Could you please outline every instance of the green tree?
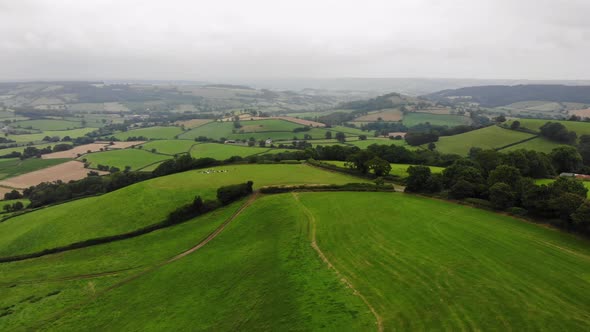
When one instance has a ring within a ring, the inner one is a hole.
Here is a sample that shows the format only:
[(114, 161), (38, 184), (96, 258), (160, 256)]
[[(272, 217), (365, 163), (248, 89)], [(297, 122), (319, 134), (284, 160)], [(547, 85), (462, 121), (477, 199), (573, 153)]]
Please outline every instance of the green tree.
[(499, 182), (492, 185), (489, 190), (490, 192), (490, 200), (494, 207), (498, 209), (505, 209), (514, 206), (515, 200), (515, 194), (512, 190), (511, 186), (503, 182)]
[(346, 137), (344, 133), (342, 132), (337, 132), (335, 136), (335, 138), (336, 138), (338, 142), (343, 143), (346, 141)]
[(377, 176), (379, 177), (388, 175), (391, 170), (391, 166), (390, 163), (378, 157), (374, 157), (374, 158), (368, 161), (366, 166), (369, 169)]
[(590, 201), (586, 200), (585, 202), (578, 207), (574, 213), (572, 213), (571, 218), (576, 226), (577, 226), (583, 230), (587, 231), (590, 230)]
[(449, 192), (449, 193), (453, 198), (460, 199), (476, 196), (476, 192), (477, 190), (475, 185), (474, 184), (463, 179), (461, 179), (455, 183), (451, 188)]
[(509, 184), (512, 190), (515, 191), (520, 187), (520, 183), (522, 179), (520, 172), (517, 168), (511, 166), (505, 165), (500, 165), (490, 172), (488, 179), (488, 183), (490, 187), (497, 183), (502, 183)]
[(582, 166), (582, 157), (575, 147), (567, 146), (563, 146), (554, 149), (551, 153), (551, 158), (557, 172), (574, 172)]
[(520, 128), (521, 124), (518, 120), (516, 120), (512, 122), (510, 126), (511, 129), (516, 130)]
[(330, 131), (326, 131), (325, 136), (326, 139), (332, 139), (332, 132)]
[(431, 171), (429, 167), (425, 166), (410, 166), (407, 170), (409, 175), (406, 181), (406, 191), (411, 192), (422, 192), (429, 191), (429, 181), (431, 177)]

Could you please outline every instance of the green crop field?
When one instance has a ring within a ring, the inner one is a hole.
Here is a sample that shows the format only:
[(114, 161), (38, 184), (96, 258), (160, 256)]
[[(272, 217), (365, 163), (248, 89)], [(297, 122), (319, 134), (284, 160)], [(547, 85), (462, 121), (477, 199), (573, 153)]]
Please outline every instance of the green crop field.
[(500, 150), (502, 152), (506, 152), (513, 151), (521, 149), (538, 151), (539, 152), (550, 153), (554, 149), (564, 145), (549, 140), (542, 137), (537, 137), (537, 138)]
[(178, 140), (156, 140), (148, 142), (142, 145), (143, 149), (149, 151), (155, 148), (157, 152), (160, 153), (172, 155), (183, 153), (188, 153), (193, 145), (197, 144), (197, 142), (190, 140), (184, 140), (180, 139)]
[[(586, 122), (568, 121), (558, 120), (536, 119), (517, 119), (521, 123), (521, 127), (529, 129), (534, 131), (539, 132), (541, 126), (548, 122), (555, 122), (563, 124), (568, 130), (573, 131), (577, 133), (578, 137), (582, 135), (590, 135), (590, 123)], [(509, 121), (508, 124), (512, 123), (512, 121)]]
[(309, 209), (317, 226), (317, 241), (326, 256), (369, 302), (380, 316), (385, 330), (540, 330), (569, 331), (590, 329), (590, 282), (588, 278), (590, 271), (590, 248), (588, 240), (580, 240), (571, 235), (482, 210), (441, 201), (397, 193), (304, 193), (300, 195), (302, 204)]
[(392, 140), (384, 138), (378, 138), (380, 139), (370, 137), (366, 140), (351, 141), (347, 142), (347, 143), (358, 147), (362, 149), (366, 149), (369, 146), (373, 144), (382, 145), (393, 145), (404, 146), (404, 147), (409, 149), (413, 149), (414, 147), (407, 145), (407, 143), (403, 140)]
[(255, 154), (272, 153), (275, 149), (256, 147), (240, 146), (227, 144), (211, 143), (204, 143), (193, 146), (190, 152), (191, 156), (195, 158), (213, 158), (219, 160), (224, 160), (234, 156), (247, 157)]
[(141, 136), (145, 137), (149, 139), (174, 139), (176, 135), (182, 134), (182, 129), (179, 127), (171, 126), (167, 127), (157, 126), (155, 127), (151, 127), (135, 129), (124, 132), (121, 132), (110, 136), (113, 136), (120, 140), (126, 140), (130, 137), (137, 137)]
[(141, 182), (98, 197), (86, 198), (44, 209), (10, 219), (0, 224), (0, 256), (12, 255), (31, 252), (76, 242), (86, 239), (122, 233), (161, 221), (174, 209), (193, 200), (196, 194), (208, 199), (215, 197), (217, 187), (253, 180), (255, 187), (276, 184), (341, 184), (353, 182), (365, 182), (364, 180), (334, 172), (329, 172), (302, 164), (287, 165), (232, 165), (213, 168), (213, 170), (224, 170), (228, 172), (212, 172), (206, 173), (201, 170), (185, 172)]
[[(391, 169), (390, 174), (404, 178), (408, 176), (407, 169), (409, 167), (414, 165), (406, 164), (389, 164), (391, 165)], [(346, 164), (344, 161), (325, 161), (323, 162), (328, 163), (339, 167), (346, 168)], [(432, 166), (428, 166), (433, 174), (440, 174), (445, 169), (442, 167)]]
[(47, 136), (52, 137), (59, 137), (60, 139), (68, 136), (73, 139), (79, 137), (85, 136), (86, 134), (96, 130), (96, 128), (78, 128), (80, 129), (65, 130), (45, 131), (41, 133), (20, 135), (10, 135), (6, 136), (6, 137), (19, 143), (30, 142), (41, 142), (43, 138)]
[(126, 166), (130, 166), (132, 170), (136, 170), (150, 164), (172, 158), (170, 156), (152, 153), (141, 149), (130, 149), (113, 150), (102, 152), (98, 152), (85, 155), (82, 158), (87, 160), (90, 164), (90, 168), (97, 168), (98, 164), (102, 165), (113, 166), (123, 170)]
[[(538, 185), (547, 185), (554, 182), (556, 180), (554, 179), (538, 179), (534, 182)], [(590, 181), (582, 181), (583, 185), (589, 190), (587, 194), (587, 197), (590, 198)]]
[(11, 158), (9, 159), (0, 159), (0, 180), (16, 176), (38, 170), (60, 164), (70, 160), (71, 159), (47, 159), (33, 158), (29, 159), (21, 160), (17, 158)]
[(411, 112), (404, 115), (402, 123), (406, 126), (411, 127), (423, 123), (429, 123), (433, 125), (447, 126), (452, 127), (460, 125), (468, 125), (472, 122), (468, 117), (457, 115), (439, 114), (421, 113)]
[(31, 128), (40, 130), (45, 131), (66, 130), (84, 127), (80, 121), (51, 120), (27, 120), (23, 121), (19, 121), (10, 125), (16, 127), (27, 128), (31, 127)]
[(463, 155), (464, 156), (468, 154), (471, 147), (477, 147), (487, 149), (495, 149), (533, 137), (534, 135), (522, 132), (505, 129), (497, 126), (488, 127), (461, 134), (457, 135), (440, 137), (438, 142), (435, 142), (436, 150), (442, 153)]

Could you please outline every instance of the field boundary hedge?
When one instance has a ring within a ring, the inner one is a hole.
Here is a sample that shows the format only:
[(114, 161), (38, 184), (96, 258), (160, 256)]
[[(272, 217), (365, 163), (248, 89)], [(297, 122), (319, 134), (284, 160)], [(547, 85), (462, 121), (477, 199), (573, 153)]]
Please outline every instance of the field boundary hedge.
[(259, 189), (260, 192), (264, 194), (275, 194), (292, 192), (296, 191), (319, 192), (339, 191), (360, 192), (395, 192), (394, 186), (390, 184), (378, 185), (366, 183), (350, 183), (342, 185), (307, 185), (285, 186), (270, 186)]
[[(72, 250), (128, 239), (143, 235), (162, 229), (183, 223), (197, 217), (213, 211), (247, 196), (253, 193), (252, 187), (253, 183), (250, 180), (248, 183), (226, 186), (218, 188), (218, 199), (203, 202), (198, 195), (193, 202), (182, 206), (171, 212), (168, 217), (164, 220), (154, 224), (131, 231), (119, 234), (94, 238), (81, 241), (62, 246), (46, 249), (36, 252), (12, 256), (0, 257), (0, 263), (14, 262)], [(220, 191), (226, 194), (220, 197)]]
[(531, 137), (517, 142), (511, 143), (509, 144), (495, 149), (496, 151), (500, 151), (500, 150), (508, 148), (519, 144), (524, 143), (528, 141), (530, 141), (539, 137), (538, 135)]

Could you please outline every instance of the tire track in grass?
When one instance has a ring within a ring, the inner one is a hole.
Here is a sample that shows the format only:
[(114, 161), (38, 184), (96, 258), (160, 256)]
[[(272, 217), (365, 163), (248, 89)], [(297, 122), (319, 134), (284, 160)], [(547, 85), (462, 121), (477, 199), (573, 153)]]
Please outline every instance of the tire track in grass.
[(114, 289), (121, 287), (143, 276), (169, 264), (181, 259), (198, 250), (214, 239), (236, 218), (259, 197), (259, 192), (254, 192), (243, 205), (238, 208), (233, 214), (204, 239), (194, 246), (172, 257), (149, 268), (128, 277), (102, 290), (97, 292), (89, 298), (55, 313), (48, 318), (39, 320), (37, 323), (28, 328), (35, 330), (60, 318), (70, 311), (73, 310), (78, 309), (90, 303)]
[(292, 192), (293, 197), (300, 207), (308, 219), (310, 223), (311, 246), (315, 250), (322, 261), (327, 265), (329, 269), (332, 269), (340, 279), (347, 287), (353, 290), (354, 294), (361, 298), (361, 299), (367, 306), (374, 316), (376, 320), (377, 328), (379, 332), (383, 332), (383, 324), (382, 319), (375, 309), (362, 293), (356, 289), (352, 283), (331, 263), (318, 245), (316, 239), (316, 222), (315, 218), (309, 209), (301, 202), (299, 198), (298, 193)]

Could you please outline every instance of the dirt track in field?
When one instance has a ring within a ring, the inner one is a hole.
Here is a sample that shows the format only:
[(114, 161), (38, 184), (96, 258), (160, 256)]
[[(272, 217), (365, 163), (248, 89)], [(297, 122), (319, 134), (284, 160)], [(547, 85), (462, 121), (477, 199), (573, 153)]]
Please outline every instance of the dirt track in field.
[[(79, 161), (70, 161), (65, 163), (39, 170), (31, 172), (0, 181), (0, 186), (24, 189), (45, 182), (52, 182), (60, 180), (66, 182), (73, 180), (78, 180), (86, 177), (89, 171), (88, 169), (84, 168), (84, 164)], [(99, 174), (105, 174), (109, 172), (98, 171)]]

